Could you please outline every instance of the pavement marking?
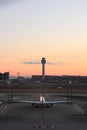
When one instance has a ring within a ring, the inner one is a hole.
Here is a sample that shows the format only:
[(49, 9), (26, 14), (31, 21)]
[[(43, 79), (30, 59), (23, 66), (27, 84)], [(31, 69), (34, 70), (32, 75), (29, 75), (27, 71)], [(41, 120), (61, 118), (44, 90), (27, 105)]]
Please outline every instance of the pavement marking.
[(84, 114), (84, 111), (76, 104), (74, 104), (74, 109), (78, 112), (82, 112), (80, 113)]
[(7, 109), (1, 114), (5, 115), (9, 109), (9, 107), (7, 107)]
[(3, 107), (2, 104), (0, 107), (0, 112)]
[(10, 108), (6, 105), (7, 106), (1, 106), (0, 109), (0, 114), (4, 115), (9, 109)]

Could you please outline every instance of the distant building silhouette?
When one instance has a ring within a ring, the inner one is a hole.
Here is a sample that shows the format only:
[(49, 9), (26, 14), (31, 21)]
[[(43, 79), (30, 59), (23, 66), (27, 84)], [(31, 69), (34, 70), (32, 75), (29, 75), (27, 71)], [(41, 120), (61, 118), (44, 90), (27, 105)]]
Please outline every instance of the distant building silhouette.
[(9, 72), (3, 72), (5, 73), (0, 73), (0, 80), (8, 80), (9, 78)]

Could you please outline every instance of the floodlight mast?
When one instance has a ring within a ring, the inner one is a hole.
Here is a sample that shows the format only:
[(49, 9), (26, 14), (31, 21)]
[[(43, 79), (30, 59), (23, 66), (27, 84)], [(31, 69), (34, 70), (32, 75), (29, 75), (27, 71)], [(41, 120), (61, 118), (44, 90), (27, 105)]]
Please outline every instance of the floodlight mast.
[(45, 65), (46, 61), (44, 57), (43, 57), (41, 61), (42, 65), (42, 81), (46, 80), (45, 79)]

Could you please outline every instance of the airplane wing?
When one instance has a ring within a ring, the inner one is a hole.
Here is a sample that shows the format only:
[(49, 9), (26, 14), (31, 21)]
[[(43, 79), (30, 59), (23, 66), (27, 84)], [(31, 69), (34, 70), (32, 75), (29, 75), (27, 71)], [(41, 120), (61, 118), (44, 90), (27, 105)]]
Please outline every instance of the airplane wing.
[(36, 105), (43, 104), (47, 104), (45, 105), (53, 104), (51, 105), (56, 104), (60, 104), (71, 103), (71, 101), (47, 101), (43, 102), (37, 101), (27, 101), (23, 100), (19, 101), (20, 100), (16, 101), (13, 101), (13, 103), (19, 103), (32, 104), (38, 104)]
[(22, 101), (16, 100), (18, 101), (13, 101), (13, 103), (19, 103), (32, 104), (40, 104), (40, 101), (30, 101), (20, 100)]
[(71, 101), (50, 101), (46, 103), (55, 104), (60, 104), (71, 103)]

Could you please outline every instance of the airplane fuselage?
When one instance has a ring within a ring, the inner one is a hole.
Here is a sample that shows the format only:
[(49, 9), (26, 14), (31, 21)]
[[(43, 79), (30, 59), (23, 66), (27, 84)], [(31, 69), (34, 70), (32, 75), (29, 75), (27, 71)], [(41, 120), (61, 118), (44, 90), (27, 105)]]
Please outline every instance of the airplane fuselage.
[(37, 107), (50, 107), (52, 104), (53, 106), (53, 104), (47, 101), (45, 101), (45, 97), (44, 96), (40, 96), (40, 101), (38, 101), (34, 103), (31, 104)]

